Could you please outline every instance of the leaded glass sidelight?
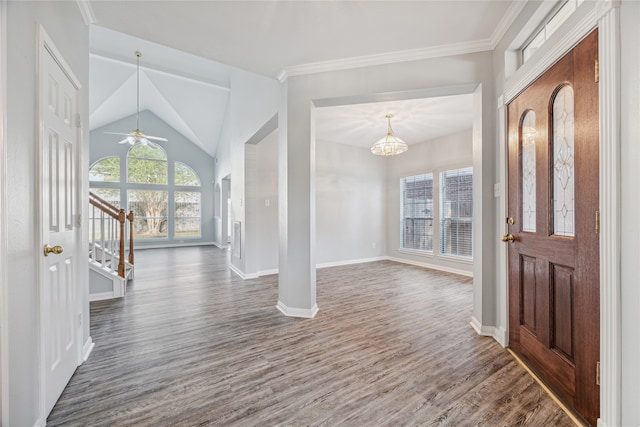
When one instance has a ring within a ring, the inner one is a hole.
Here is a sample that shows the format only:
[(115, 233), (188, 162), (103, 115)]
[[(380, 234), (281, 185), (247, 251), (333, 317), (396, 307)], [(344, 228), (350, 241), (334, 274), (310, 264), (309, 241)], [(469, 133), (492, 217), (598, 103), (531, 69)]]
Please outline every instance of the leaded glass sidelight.
[(558, 92), (553, 103), (553, 198), (554, 234), (564, 236), (575, 236), (575, 210), (574, 155), (574, 92), (570, 86), (564, 86)]
[(521, 130), (521, 153), (522, 193), (522, 230), (526, 232), (536, 232), (536, 132), (536, 115), (534, 111), (529, 110), (525, 115), (522, 121)]

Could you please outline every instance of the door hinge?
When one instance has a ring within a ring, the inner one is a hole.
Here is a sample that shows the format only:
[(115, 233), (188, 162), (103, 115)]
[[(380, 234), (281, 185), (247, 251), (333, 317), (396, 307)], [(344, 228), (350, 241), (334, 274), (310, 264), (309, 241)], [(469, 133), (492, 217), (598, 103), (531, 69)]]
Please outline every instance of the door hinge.
[(595, 61), (595, 82), (598, 83), (599, 81), (599, 62), (597, 58)]
[(77, 113), (75, 117), (75, 126), (78, 128), (82, 127), (81, 126), (81, 117), (79, 113)]
[(600, 385), (600, 363), (598, 360), (596, 363), (596, 385)]
[(595, 230), (596, 234), (599, 234), (600, 232), (600, 214), (599, 210), (595, 212)]

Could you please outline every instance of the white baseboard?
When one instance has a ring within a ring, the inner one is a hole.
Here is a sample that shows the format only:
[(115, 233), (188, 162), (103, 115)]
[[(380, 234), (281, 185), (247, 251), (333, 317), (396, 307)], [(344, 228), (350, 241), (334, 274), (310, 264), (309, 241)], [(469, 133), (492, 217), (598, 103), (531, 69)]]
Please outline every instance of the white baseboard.
[(259, 277), (259, 273), (253, 273), (247, 274), (243, 272), (235, 266), (234, 265), (230, 263), (229, 266), (230, 270), (232, 271), (242, 279), (244, 280), (255, 279)]
[(317, 314), (318, 310), (318, 307), (316, 303), (311, 309), (290, 308), (280, 301), (278, 301), (276, 308), (280, 311), (286, 316), (293, 317), (309, 318), (313, 318)]
[(506, 348), (508, 344), (508, 333), (506, 329), (502, 327), (498, 327), (500, 328), (494, 328), (494, 333), (493, 337), (502, 347)]
[(469, 277), (473, 277), (473, 272), (468, 271), (439, 265), (415, 261), (401, 258), (391, 257), (386, 257), (382, 258), (385, 259), (396, 262), (408, 264), (431, 269), (437, 270), (450, 273), (457, 274)]
[(82, 351), (82, 363), (83, 363), (87, 360), (95, 345), (95, 343), (93, 342), (91, 337), (90, 336), (84, 345)]
[(364, 263), (371, 262), (380, 261), (388, 259), (385, 255), (380, 257), (367, 258), (359, 259), (355, 259), (342, 261), (322, 263), (316, 264), (317, 269), (348, 265)]
[(258, 271), (257, 273), (258, 277), (266, 276), (270, 275), (274, 275), (279, 273), (279, 269), (270, 269), (272, 270), (268, 270)]
[(228, 246), (217, 242), (213, 242), (212, 244), (217, 247), (221, 249), (227, 249)]
[(123, 296), (116, 296), (114, 292), (101, 292), (103, 293), (99, 293), (91, 294), (89, 296), (89, 301), (91, 302), (105, 300), (119, 298)]
[[(333, 262), (316, 264), (317, 269), (348, 265), (379, 261), (387, 260), (388, 259), (385, 255), (381, 257), (367, 258)], [(257, 271), (257, 277), (259, 277), (277, 274), (279, 273), (279, 269), (272, 269), (268, 270)]]
[(166, 244), (159, 244), (141, 245), (134, 248), (135, 251), (149, 249), (160, 249), (164, 248), (185, 247), (208, 246), (219, 246), (214, 242), (203, 242), (181, 243), (171, 243), (167, 242)]
[(483, 325), (473, 316), (470, 324), (477, 333), (482, 336), (487, 336), (492, 338), (498, 342), (501, 346), (506, 347), (508, 341), (507, 332), (503, 327), (497, 328), (493, 326), (489, 326)]

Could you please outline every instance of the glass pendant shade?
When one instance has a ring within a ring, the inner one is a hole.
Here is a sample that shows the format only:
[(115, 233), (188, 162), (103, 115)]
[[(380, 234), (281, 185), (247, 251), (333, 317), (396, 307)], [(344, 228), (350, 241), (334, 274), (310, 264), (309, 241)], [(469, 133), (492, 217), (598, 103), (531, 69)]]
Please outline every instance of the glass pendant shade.
[(388, 128), (387, 135), (379, 140), (371, 147), (371, 151), (374, 155), (389, 156), (394, 156), (406, 152), (408, 149), (408, 144), (394, 135), (391, 127), (390, 120), (393, 116), (389, 113), (386, 117), (388, 120)]

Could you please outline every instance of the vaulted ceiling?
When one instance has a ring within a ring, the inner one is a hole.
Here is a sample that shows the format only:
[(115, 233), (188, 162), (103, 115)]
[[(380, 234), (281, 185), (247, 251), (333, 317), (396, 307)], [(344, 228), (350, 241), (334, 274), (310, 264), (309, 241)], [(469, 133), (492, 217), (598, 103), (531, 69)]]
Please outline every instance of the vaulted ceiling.
[[(488, 50), (493, 48), (524, 3), (520, 1), (488, 0), (455, 1), (447, 0), (410, 1), (95, 1), (83, 1), (93, 13), (91, 35), (91, 129), (96, 128), (135, 113), (135, 50), (141, 51), (140, 108), (150, 110), (210, 154), (215, 155), (229, 99), (231, 71), (235, 67), (272, 78), (324, 70), (416, 59), (443, 54)], [(434, 104), (415, 102), (402, 108), (423, 119), (417, 120), (409, 132), (421, 133), (426, 138), (439, 136), (432, 133), (436, 121), (424, 119), (437, 110), (439, 124), (448, 113), (466, 116), (452, 100), (433, 99)], [(383, 112), (393, 108), (388, 105), (361, 104), (322, 112), (331, 120), (342, 120), (344, 129), (358, 129), (365, 115), (385, 126)]]

